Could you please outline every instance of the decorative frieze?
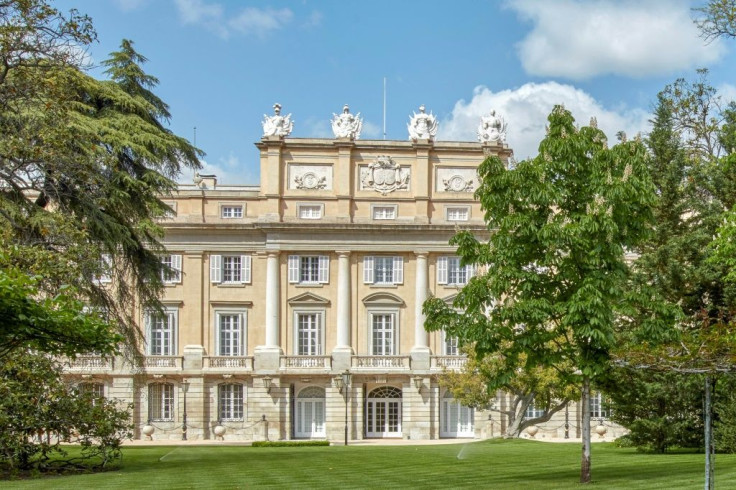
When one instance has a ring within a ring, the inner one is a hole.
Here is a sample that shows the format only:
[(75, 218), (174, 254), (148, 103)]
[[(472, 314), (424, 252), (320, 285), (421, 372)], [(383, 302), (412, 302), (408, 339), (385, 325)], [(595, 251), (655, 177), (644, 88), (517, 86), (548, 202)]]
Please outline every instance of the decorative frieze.
[(332, 166), (328, 165), (289, 165), (289, 189), (308, 190), (331, 190), (333, 183)]
[(398, 190), (409, 191), (410, 176), (411, 172), (409, 167), (403, 167), (388, 156), (378, 156), (375, 161), (368, 165), (360, 166), (360, 190), (373, 190), (384, 195)]
[(435, 190), (438, 192), (451, 192), (455, 193), (466, 192), (472, 192), (476, 189), (478, 180), (477, 173), (474, 168), (463, 168), (441, 167), (437, 169)]

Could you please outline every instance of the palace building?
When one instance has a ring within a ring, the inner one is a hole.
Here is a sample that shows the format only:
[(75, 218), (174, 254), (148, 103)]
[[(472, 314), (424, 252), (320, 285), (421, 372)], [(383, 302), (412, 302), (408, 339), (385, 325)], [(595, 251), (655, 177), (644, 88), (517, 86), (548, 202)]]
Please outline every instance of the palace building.
[[(466, 363), (452, 338), (425, 331), (422, 304), (430, 294), (450, 301), (474, 273), (473, 266), (462, 266), (448, 242), (458, 229), (470, 230), (481, 238), (489, 236), (479, 204), (472, 196), (478, 184), (477, 166), (490, 154), (507, 161), (513, 156), (505, 142), (504, 120), (492, 112), (480, 121), (478, 142), (435, 142), (437, 120), (422, 108), (410, 118), (408, 141), (359, 140), (361, 120), (347, 108), (333, 118), (334, 139), (291, 138), (291, 115), (283, 116), (277, 103), (274, 115), (264, 117), (264, 136), (258, 143), (261, 181), (259, 186), (221, 185), (214, 176), (196, 175), (194, 185), (181, 185), (169, 203), (174, 213), (163, 223), (168, 254), (161, 259), (175, 271), (165, 275), (164, 314), (144, 310), (137, 312), (145, 339), (143, 362), (135, 367), (121, 360), (82, 355), (70, 363), (69, 375), (105, 395), (134, 405), (135, 438), (254, 440), (325, 439), (336, 442), (369, 438), (433, 439), (458, 437), (483, 438), (501, 435), (505, 421), (499, 415), (463, 407), (437, 381), (444, 369), (459, 369)], [(569, 416), (570, 437), (579, 437), (579, 406), (571, 406)], [(547, 424), (549, 437), (563, 437), (562, 412)], [(597, 397), (597, 417), (606, 416)]]

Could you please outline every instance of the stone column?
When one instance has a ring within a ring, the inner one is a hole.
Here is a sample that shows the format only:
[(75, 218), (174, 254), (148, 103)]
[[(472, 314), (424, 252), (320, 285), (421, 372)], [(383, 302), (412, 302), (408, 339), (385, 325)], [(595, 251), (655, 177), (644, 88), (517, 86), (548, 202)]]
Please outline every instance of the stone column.
[(425, 252), (416, 252), (416, 274), (415, 311), (415, 342), (411, 352), (412, 362), (412, 366), (414, 370), (429, 369), (430, 357), (430, 353), (428, 345), (428, 334), (424, 328), (425, 316), (422, 311), (423, 305), (428, 296), (428, 277), (427, 260), (428, 254)]
[(282, 353), (279, 343), (279, 280), (280, 276), (279, 271), (279, 251), (269, 251), (267, 257), (267, 262), (265, 306), (265, 317), (266, 339), (265, 345), (256, 347), (254, 354), (255, 369), (259, 371), (276, 371), (279, 367), (280, 356)]
[(338, 251), (337, 309), (337, 333), (336, 346), (333, 351), (333, 370), (341, 372), (351, 367), (351, 357), (353, 353), (350, 341), (350, 304), (351, 300), (350, 277), (350, 252), (346, 251)]

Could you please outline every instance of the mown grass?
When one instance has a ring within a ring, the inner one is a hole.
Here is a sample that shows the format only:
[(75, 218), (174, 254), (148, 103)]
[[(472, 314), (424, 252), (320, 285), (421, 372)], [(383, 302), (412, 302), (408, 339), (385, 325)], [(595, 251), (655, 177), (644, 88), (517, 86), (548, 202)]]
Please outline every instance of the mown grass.
[[(507, 488), (546, 489), (578, 487), (580, 444), (556, 444), (517, 440), (511, 441), (494, 440), (456, 445), (251, 448), (246, 446), (184, 446), (126, 447), (120, 467), (103, 473), (0, 482), (1, 488), (83, 489), (200, 488), (371, 488)], [(595, 444), (593, 450), (593, 487), (597, 489), (656, 489), (703, 488), (703, 454), (678, 454), (658, 455), (638, 453), (634, 450), (617, 448), (609, 444)], [(736, 455), (718, 455), (716, 459), (716, 488), (736, 488)]]

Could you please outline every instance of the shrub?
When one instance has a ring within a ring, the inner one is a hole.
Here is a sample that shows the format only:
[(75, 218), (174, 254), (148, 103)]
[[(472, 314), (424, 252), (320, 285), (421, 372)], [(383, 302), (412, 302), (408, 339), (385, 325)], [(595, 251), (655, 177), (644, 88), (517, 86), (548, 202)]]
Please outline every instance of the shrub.
[(252, 444), (253, 447), (294, 447), (317, 446), (329, 446), (331, 442), (324, 440), (306, 440), (304, 441), (254, 441)]

